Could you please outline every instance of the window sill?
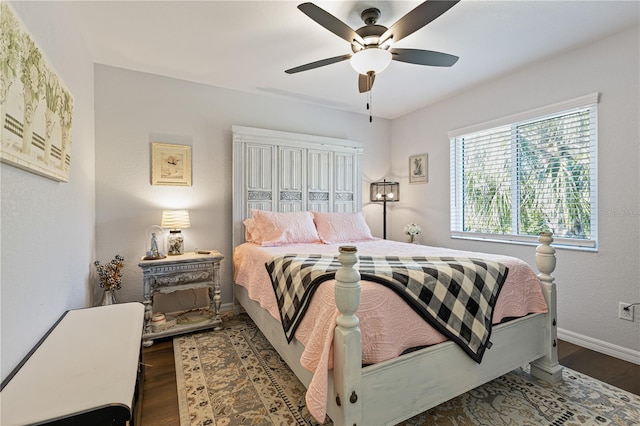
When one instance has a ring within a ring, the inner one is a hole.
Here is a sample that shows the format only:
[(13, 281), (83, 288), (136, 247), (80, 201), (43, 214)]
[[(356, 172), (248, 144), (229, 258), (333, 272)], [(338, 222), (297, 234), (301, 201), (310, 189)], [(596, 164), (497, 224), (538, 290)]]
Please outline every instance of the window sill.
[[(453, 239), (467, 240), (509, 244), (535, 246), (539, 245), (537, 237), (529, 236), (502, 235), (490, 234), (472, 233), (452, 232), (450, 236)], [(576, 245), (576, 240), (554, 236), (554, 241), (551, 245), (557, 249), (562, 249), (589, 252), (598, 252), (597, 243), (592, 240), (581, 240)]]

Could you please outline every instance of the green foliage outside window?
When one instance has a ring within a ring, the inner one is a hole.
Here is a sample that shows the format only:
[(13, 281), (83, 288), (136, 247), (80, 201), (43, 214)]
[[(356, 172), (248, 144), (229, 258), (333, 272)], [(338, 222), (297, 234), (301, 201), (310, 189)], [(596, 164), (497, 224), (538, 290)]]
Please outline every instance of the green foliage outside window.
[(593, 176), (592, 163), (593, 142), (591, 136), (593, 132), (591, 110), (585, 109), (553, 117), (491, 130), (482, 133), (456, 138), (457, 143), (462, 143), (461, 179), (462, 183), (462, 231), (478, 233), (526, 235), (535, 236), (544, 231), (551, 231), (557, 236), (575, 239), (591, 239), (593, 189), (591, 184)]

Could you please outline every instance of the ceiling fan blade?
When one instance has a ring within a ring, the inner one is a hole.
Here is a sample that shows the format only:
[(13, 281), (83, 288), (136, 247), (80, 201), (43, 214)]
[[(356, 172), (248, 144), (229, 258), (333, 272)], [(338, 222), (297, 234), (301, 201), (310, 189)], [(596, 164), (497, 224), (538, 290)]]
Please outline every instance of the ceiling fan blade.
[(394, 44), (395, 43), (426, 25), (440, 16), (456, 4), (460, 0), (448, 1), (433, 0), (424, 2), (412, 10), (401, 18), (384, 32), (380, 38), (380, 44), (383, 43), (392, 36)]
[(459, 57), (452, 55), (435, 51), (416, 49), (408, 49), (394, 48), (390, 50), (392, 56), (392, 60), (421, 65), (444, 67), (450, 67), (458, 61)]
[(371, 90), (375, 79), (375, 74), (365, 75), (367, 74), (359, 74), (358, 80), (358, 84), (359, 92), (363, 93), (367, 92)]
[(296, 73), (313, 69), (324, 66), (343, 61), (348, 59), (353, 55), (347, 54), (313, 62), (303, 65), (286, 70), (285, 69), (285, 73), (290, 74)]
[(298, 9), (300, 10), (323, 27), (350, 43), (354, 43), (354, 41), (363, 46), (365, 45), (363, 38), (343, 22), (323, 9), (310, 2), (298, 5)]

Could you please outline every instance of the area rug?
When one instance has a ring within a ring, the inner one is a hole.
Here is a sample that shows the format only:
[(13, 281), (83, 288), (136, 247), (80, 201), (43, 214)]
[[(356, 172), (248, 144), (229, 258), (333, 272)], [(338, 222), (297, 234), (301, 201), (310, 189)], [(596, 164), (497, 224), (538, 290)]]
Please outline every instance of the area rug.
[[(306, 390), (246, 314), (235, 316), (224, 316), (224, 330), (216, 332), (209, 331), (176, 337), (173, 342), (174, 347), (181, 426), (282, 425), (317, 425), (306, 409), (304, 395)], [(516, 426), (537, 425), (625, 425), (640, 424), (640, 397), (565, 368), (562, 382), (553, 386), (530, 376), (527, 367), (523, 367), (403, 422), (402, 426), (435, 425), (511, 425)]]

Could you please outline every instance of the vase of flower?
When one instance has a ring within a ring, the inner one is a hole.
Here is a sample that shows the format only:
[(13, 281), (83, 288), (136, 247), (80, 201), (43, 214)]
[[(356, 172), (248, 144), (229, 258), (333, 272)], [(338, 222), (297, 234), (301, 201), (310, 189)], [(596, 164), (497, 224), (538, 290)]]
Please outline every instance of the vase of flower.
[(417, 235), (421, 233), (421, 229), (420, 225), (413, 223), (409, 223), (411, 224), (407, 224), (404, 228), (404, 233), (409, 236), (408, 237), (408, 242), (413, 244), (417, 244)]
[(100, 281), (100, 287), (104, 289), (103, 299), (100, 305), (109, 305), (118, 303), (116, 296), (116, 290), (120, 289), (122, 280), (121, 275), (121, 270), (123, 266), (124, 256), (116, 255), (114, 259), (104, 266), (99, 261), (95, 261), (94, 264), (98, 273)]
[(101, 306), (105, 306), (110, 305), (117, 304), (118, 302), (115, 289), (109, 289), (104, 291), (103, 300), (102, 298)]

